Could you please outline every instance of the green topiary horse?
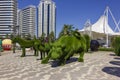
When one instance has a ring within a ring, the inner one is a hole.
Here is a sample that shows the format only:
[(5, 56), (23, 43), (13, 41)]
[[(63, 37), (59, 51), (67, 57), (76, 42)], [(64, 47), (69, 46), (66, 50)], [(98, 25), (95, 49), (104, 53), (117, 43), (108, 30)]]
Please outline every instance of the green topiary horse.
[(59, 64), (62, 65), (64, 65), (66, 63), (66, 59), (67, 60), (72, 56), (73, 56), (74, 53), (79, 53), (80, 55), (78, 59), (79, 62), (83, 62), (84, 61), (83, 56), (84, 58), (84, 53), (86, 50), (86, 42), (84, 38), (84, 37), (81, 36), (79, 32), (75, 31), (74, 31), (72, 36), (66, 35), (64, 35), (57, 40), (53, 43), (52, 48), (49, 53), (47, 57), (44, 59), (43, 59), (41, 63), (46, 64), (44, 63), (48, 63), (48, 61), (50, 58), (54, 60), (58, 60), (57, 59), (59, 60)]
[[(34, 44), (34, 40), (27, 40), (23, 39), (18, 36), (17, 36), (13, 38), (12, 37), (12, 42), (15, 43), (19, 43), (22, 49), (22, 53), (21, 57), (25, 57), (26, 55), (25, 48), (30, 48), (36, 46)], [(35, 51), (34, 55), (36, 56), (37, 55)]]

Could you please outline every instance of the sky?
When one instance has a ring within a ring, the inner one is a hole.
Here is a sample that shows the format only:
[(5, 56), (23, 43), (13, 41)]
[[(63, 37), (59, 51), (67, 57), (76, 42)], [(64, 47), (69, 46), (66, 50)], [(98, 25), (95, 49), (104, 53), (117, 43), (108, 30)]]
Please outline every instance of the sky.
[[(72, 25), (76, 28), (78, 29), (82, 29), (84, 26), (85, 22), (89, 19), (93, 25), (100, 17), (101, 16), (102, 16), (107, 6), (109, 6), (109, 7), (117, 22), (119, 21), (120, 17), (120, 0), (53, 0), (56, 4), (57, 15), (56, 16), (56, 34), (58, 35), (62, 28), (63, 28), (64, 24), (68, 24)], [(30, 5), (35, 5), (37, 7), (40, 1), (41, 0), (18, 0), (18, 8), (21, 9), (22, 9)], [(111, 16), (109, 14), (109, 24), (113, 30), (115, 27), (115, 25), (113, 21)]]

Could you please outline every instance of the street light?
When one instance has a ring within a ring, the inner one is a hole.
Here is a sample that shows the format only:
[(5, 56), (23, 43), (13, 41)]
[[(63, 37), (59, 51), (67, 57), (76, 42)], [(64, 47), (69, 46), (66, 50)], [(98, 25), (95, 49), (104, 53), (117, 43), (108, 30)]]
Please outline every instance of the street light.
[(11, 29), (11, 25), (8, 25), (8, 27), (10, 31), (10, 37), (11, 39), (12, 30)]

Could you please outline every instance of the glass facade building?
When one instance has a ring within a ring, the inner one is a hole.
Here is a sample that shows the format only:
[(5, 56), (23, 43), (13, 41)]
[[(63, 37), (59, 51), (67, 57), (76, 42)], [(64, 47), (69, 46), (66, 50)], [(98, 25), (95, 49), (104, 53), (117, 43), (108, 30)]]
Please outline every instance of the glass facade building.
[(7, 34), (10, 35), (14, 30), (13, 31), (14, 27), (16, 27), (17, 23), (17, 0), (0, 0), (0, 36), (6, 36)]
[(20, 34), (23, 35), (31, 35), (33, 37), (35, 35), (36, 29), (36, 7), (32, 5), (29, 6), (19, 11), (18, 16), (19, 14), (18, 19), (18, 23), (20, 26), (19, 25), (20, 29), (19, 27), (20, 31)]
[(56, 34), (56, 7), (55, 2), (54, 2), (51, 0), (41, 0), (39, 5), (38, 6), (38, 37), (39, 37), (43, 34), (41, 33), (45, 33), (46, 37), (47, 36), (53, 31), (55, 36)]

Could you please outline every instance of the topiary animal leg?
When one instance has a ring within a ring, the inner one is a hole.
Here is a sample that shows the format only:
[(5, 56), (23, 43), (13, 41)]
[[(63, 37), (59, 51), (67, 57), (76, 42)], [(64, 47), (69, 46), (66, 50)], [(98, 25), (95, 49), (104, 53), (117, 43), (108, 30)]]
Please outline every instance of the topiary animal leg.
[(73, 53), (71, 50), (65, 57), (63, 63), (60, 65), (65, 65), (67, 60), (71, 59), (70, 58)]
[(78, 59), (79, 62), (84, 62), (84, 52), (82, 52), (81, 51), (80, 56)]
[(43, 58), (45, 58), (45, 52), (43, 52)]
[(22, 53), (21, 57), (25, 57), (25, 48), (22, 48)]
[(47, 57), (43, 59), (41, 63), (43, 64), (47, 64), (49, 60), (50, 56), (51, 58), (51, 52), (50, 54), (49, 52)]
[(60, 58), (60, 60), (58, 64), (58, 65), (63, 66), (66, 64), (63, 62), (65, 62), (64, 58)]
[(46, 53), (47, 57), (48, 55), (48, 50)]
[(34, 56), (36, 56), (36, 49), (34, 49)]
[(39, 50), (36, 48), (34, 48), (34, 56), (38, 56), (38, 54)]
[(40, 53), (41, 59), (40, 57), (41, 61), (43, 59), (42, 55), (42, 51), (40, 51)]
[(72, 52), (71, 51), (66, 55), (65, 53), (64, 56), (61, 57), (60, 62), (59, 61), (60, 66), (64, 66), (65, 65), (68, 58), (70, 58), (70, 56)]
[(37, 49), (36, 52), (36, 56), (38, 56), (39, 51)]
[(37, 47), (37, 45), (34, 50), (35, 50), (35, 51), (34, 55), (37, 56), (38, 56), (39, 50)]
[(15, 42), (13, 45), (13, 53), (15, 53)]

